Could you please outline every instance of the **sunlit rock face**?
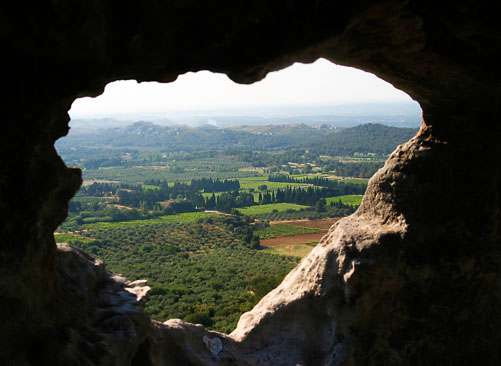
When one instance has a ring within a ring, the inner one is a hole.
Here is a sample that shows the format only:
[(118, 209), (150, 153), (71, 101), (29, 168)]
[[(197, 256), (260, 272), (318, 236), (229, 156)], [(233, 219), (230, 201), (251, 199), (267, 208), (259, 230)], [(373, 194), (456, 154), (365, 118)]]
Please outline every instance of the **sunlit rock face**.
[[(2, 364), (211, 365), (497, 365), (501, 363), (500, 196), (500, 99), (501, 31), (494, 6), (470, 1), (445, 5), (420, 1), (349, 2), (276, 0), (272, 2), (144, 1), (65, 1), (30, 4), (8, 2), (2, 5), (3, 87), (9, 94), (2, 112), (0, 183), (1, 249), (0, 253), (1, 311), (0, 360)], [(67, 133), (67, 111), (75, 97), (100, 94), (107, 83), (119, 79), (172, 81), (182, 72), (206, 69), (226, 73), (236, 82), (251, 83), (296, 61), (311, 62), (319, 57), (370, 71), (405, 91), (422, 105), (424, 121), (420, 134), (397, 150), (371, 181), (361, 208), (352, 216), (339, 221), (317, 247), (285, 280), (250, 312), (243, 315), (236, 330), (228, 337), (174, 319), (163, 324), (150, 321), (140, 309), (147, 289), (142, 283), (129, 283), (106, 272), (101, 264), (66, 246), (56, 247), (51, 233), (65, 219), (68, 202), (81, 183), (80, 171), (66, 167), (54, 150), (54, 141)]]

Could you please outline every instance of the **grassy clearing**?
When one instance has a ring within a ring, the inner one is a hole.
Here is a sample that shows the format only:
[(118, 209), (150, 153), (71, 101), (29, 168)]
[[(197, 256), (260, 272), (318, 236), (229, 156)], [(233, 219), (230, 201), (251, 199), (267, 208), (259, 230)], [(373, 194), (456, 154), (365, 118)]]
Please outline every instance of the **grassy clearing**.
[(263, 251), (270, 254), (280, 255), (285, 256), (289, 256), (302, 258), (309, 254), (314, 247), (314, 246), (307, 244), (297, 244), (293, 245), (286, 245), (278, 247), (264, 249)]
[(89, 228), (100, 229), (124, 228), (138, 226), (144, 226), (153, 224), (172, 223), (186, 223), (193, 222), (210, 216), (214, 216), (218, 215), (214, 213), (198, 212), (189, 212), (187, 213), (182, 213), (174, 215), (170, 215), (162, 216), (155, 218), (143, 220), (136, 220), (120, 222), (102, 222), (85, 225)]
[(343, 204), (356, 206), (360, 205), (363, 197), (362, 195), (346, 195), (342, 196), (332, 197), (326, 198), (326, 203), (329, 204), (332, 202), (336, 202), (341, 201)]
[(312, 228), (282, 224), (277, 224), (272, 226), (271, 226), (264, 229), (255, 231), (255, 235), (256, 233), (262, 239), (281, 237), (290, 236), (301, 234), (307, 234), (320, 232), (323, 230)]
[(245, 215), (256, 215), (270, 213), (274, 211), (281, 212), (289, 210), (300, 210), (309, 206), (304, 206), (300, 205), (285, 203), (274, 203), (276, 204), (259, 205), (242, 208), (236, 209)]

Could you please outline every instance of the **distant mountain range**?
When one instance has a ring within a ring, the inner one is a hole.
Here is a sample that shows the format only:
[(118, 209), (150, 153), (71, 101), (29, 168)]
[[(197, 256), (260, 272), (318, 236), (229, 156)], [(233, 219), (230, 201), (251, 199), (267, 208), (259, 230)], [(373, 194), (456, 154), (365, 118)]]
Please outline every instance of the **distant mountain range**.
[(90, 147), (122, 148), (126, 147), (135, 148), (141, 147), (155, 148), (165, 151), (194, 151), (231, 149), (252, 150), (264, 150), (298, 148), (306, 148), (319, 153), (331, 155), (351, 155), (355, 152), (364, 152), (389, 153), (399, 144), (408, 140), (416, 133), (418, 129), (390, 127), (377, 124), (369, 124), (343, 129), (326, 124), (318, 126), (308, 126), (304, 124), (255, 125), (232, 126), (225, 128), (220, 128), (210, 125), (196, 127), (186, 126), (161, 126), (148, 122), (136, 122), (127, 126), (88, 132), (83, 131), (72, 133), (57, 142), (56, 147), (61, 148), (70, 148), (75, 146)]
[(421, 110), (417, 102), (409, 101), (410, 102), (352, 104), (332, 106), (293, 106), (271, 107), (257, 107), (253, 109), (202, 111), (138, 114), (113, 115), (106, 118), (72, 118), (69, 125), (74, 129), (104, 129), (118, 127), (123, 127), (139, 120), (145, 120), (153, 122), (158, 125), (167, 126), (181, 125), (200, 126), (208, 124), (220, 127), (226, 127), (234, 125), (250, 125), (293, 124), (300, 123), (310, 126), (328, 124), (340, 127), (351, 127), (362, 124), (371, 123), (378, 123), (390, 126), (401, 127), (419, 127), (421, 120)]
[(160, 148), (165, 151), (188, 151), (215, 150), (231, 148), (258, 150), (263, 150), (287, 147), (293, 145), (301, 145), (316, 138), (336, 130), (336, 128), (326, 125), (319, 127), (310, 127), (303, 124), (255, 126), (237, 126), (226, 128), (220, 128), (209, 125), (197, 127), (185, 126), (161, 126), (148, 122), (137, 122), (124, 127), (101, 130), (92, 132), (71, 134), (57, 143), (59, 147), (79, 146), (98, 147), (102, 146), (111, 147), (153, 147)]

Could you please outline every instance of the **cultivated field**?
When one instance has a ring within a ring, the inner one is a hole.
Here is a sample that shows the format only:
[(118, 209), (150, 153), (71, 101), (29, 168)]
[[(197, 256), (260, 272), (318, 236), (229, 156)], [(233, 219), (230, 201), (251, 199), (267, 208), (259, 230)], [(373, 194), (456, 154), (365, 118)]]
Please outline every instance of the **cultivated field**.
[(155, 218), (143, 220), (137, 220), (118, 222), (101, 222), (87, 225), (88, 228), (98, 228), (102, 229), (121, 228), (148, 226), (152, 224), (171, 223), (188, 223), (196, 221), (210, 216), (214, 216), (219, 215), (215, 213), (197, 212), (189, 212), (187, 213), (181, 213), (179, 214), (162, 216)]
[(282, 246), (290, 245), (303, 244), (318, 241), (327, 233), (324, 232), (320, 232), (316, 233), (306, 234), (301, 234), (292, 236), (264, 239), (259, 242), (262, 247), (271, 248)]
[(262, 239), (274, 238), (279, 237), (292, 236), (302, 234), (307, 234), (316, 233), (320, 231), (319, 229), (302, 226), (296, 226), (282, 223), (278, 223), (264, 229), (253, 232)]
[(276, 203), (274, 204), (259, 205), (236, 209), (242, 213), (242, 214), (247, 215), (256, 215), (270, 213), (276, 210), (279, 212), (290, 210), (299, 210), (308, 206), (285, 203)]
[(333, 197), (326, 198), (326, 203), (329, 204), (332, 202), (336, 202), (340, 201), (344, 204), (348, 205), (359, 206), (361, 203), (363, 196), (364, 195), (345, 195), (341, 196)]

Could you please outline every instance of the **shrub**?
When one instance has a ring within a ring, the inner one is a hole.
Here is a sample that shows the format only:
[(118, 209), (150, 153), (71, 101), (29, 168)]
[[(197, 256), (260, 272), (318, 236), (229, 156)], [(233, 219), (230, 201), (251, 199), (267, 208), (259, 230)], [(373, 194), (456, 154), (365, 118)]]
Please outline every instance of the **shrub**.
[(184, 319), (185, 322), (196, 324), (201, 324), (205, 326), (206, 327), (210, 327), (212, 324), (212, 320), (208, 311), (204, 312), (200, 312), (194, 313), (187, 315)]

